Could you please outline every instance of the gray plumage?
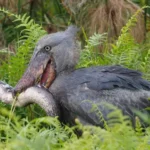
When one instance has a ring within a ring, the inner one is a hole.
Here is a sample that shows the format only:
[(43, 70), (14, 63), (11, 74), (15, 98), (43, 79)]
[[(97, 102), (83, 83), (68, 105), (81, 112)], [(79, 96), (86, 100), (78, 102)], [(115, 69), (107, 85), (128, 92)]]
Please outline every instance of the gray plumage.
[[(21, 91), (37, 83), (37, 79), (40, 79), (45, 82), (50, 79), (46, 75), (48, 68), (50, 68), (53, 70), (50, 76), (52, 76), (53, 80), (50, 84), (49, 91), (52, 93), (53, 97), (58, 104), (60, 108), (61, 114), (60, 118), (65, 121), (72, 123), (76, 117), (85, 123), (103, 126), (99, 118), (95, 112), (91, 112), (92, 104), (98, 104), (98, 108), (102, 113), (105, 119), (110, 111), (107, 107), (105, 107), (103, 101), (114, 105), (122, 109), (123, 113), (128, 115), (134, 120), (135, 115), (133, 111), (132, 112), (133, 108), (137, 109), (141, 111), (150, 106), (150, 103), (148, 99), (150, 96), (150, 82), (143, 79), (140, 72), (133, 70), (128, 69), (120, 66), (109, 66), (85, 68), (74, 70), (75, 66), (78, 61), (80, 52), (80, 48), (76, 41), (76, 36), (77, 28), (71, 25), (67, 30), (47, 35), (40, 39), (36, 46), (28, 68), (14, 89), (14, 91)], [(48, 45), (49, 52), (44, 48)]]
[(72, 112), (73, 117), (79, 117), (81, 121), (83, 120), (90, 124), (98, 125), (102, 126), (102, 123), (96, 113), (97, 112), (91, 112), (94, 103), (96, 104), (103, 115), (104, 119), (108, 120), (107, 119), (107, 115), (111, 112), (104, 104), (106, 102), (114, 105), (121, 109), (125, 115), (129, 115), (133, 121), (135, 119), (135, 115), (132, 108), (138, 109), (136, 110), (144, 111), (145, 108), (150, 107), (150, 102), (148, 99), (150, 96), (150, 82), (146, 81), (147, 80), (142, 79), (140, 72), (121, 67), (121, 66), (100, 66), (98, 67), (84, 68), (76, 70), (71, 73), (58, 76), (50, 88), (50, 90), (55, 98), (60, 104), (64, 108), (68, 111), (68, 114)]

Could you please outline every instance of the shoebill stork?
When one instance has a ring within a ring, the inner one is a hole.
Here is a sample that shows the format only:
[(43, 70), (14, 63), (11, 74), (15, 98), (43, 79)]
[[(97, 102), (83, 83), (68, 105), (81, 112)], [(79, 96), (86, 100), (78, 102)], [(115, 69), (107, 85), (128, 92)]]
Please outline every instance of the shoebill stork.
[[(40, 39), (35, 47), (33, 54), (28, 67), (20, 80), (17, 84), (14, 89), (14, 93), (20, 93), (30, 87), (34, 85), (39, 85), (47, 89), (52, 95), (54, 100), (58, 105), (60, 112), (60, 119), (66, 122), (74, 123), (75, 118), (78, 118), (82, 123), (86, 124), (90, 124), (99, 126), (103, 126), (103, 124), (94, 110), (92, 112), (93, 104), (96, 104), (103, 115), (103, 119), (107, 119), (107, 116), (110, 111), (104, 104), (105, 102), (116, 106), (122, 110), (125, 115), (129, 115), (133, 121), (135, 119), (135, 115), (133, 111), (133, 108), (137, 109), (141, 111), (145, 111), (145, 108), (150, 107), (150, 102), (148, 99), (150, 96), (150, 82), (143, 79), (140, 72), (119, 66), (99, 66), (86, 68), (76, 69), (75, 68), (79, 58), (80, 50), (76, 40), (76, 36), (77, 28), (74, 26), (70, 26), (64, 31), (46, 35)], [(48, 107), (52, 107), (47, 105), (44, 109), (47, 110)], [(51, 115), (50, 113), (47, 115)]]

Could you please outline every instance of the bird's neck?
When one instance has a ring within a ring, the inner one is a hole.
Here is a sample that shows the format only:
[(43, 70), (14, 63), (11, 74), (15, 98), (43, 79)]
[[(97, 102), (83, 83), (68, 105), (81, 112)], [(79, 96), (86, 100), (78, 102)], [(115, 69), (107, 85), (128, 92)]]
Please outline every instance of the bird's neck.
[(75, 69), (75, 67), (71, 67), (73, 68), (68, 68), (58, 73), (57, 76), (60, 76), (67, 75), (74, 71)]
[(66, 70), (65, 70), (56, 75), (56, 77), (49, 89), (49, 90), (55, 98), (56, 100), (57, 98), (58, 96), (59, 98), (60, 93), (62, 93), (65, 89), (65, 81), (67, 77), (70, 73), (74, 71), (74, 69), (68, 69)]

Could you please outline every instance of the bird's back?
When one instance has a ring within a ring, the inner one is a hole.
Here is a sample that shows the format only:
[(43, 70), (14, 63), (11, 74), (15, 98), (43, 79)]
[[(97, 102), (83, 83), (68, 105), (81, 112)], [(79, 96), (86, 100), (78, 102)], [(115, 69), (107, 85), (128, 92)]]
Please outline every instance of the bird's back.
[(144, 110), (146, 107), (150, 107), (150, 102), (147, 97), (150, 97), (150, 82), (143, 79), (141, 73), (137, 71), (124, 68), (120, 66), (102, 66), (104, 67), (97, 66), (99, 67), (84, 68), (76, 70), (64, 77), (61, 89), (64, 90), (60, 94), (61, 103), (71, 114), (71, 112), (83, 120), (89, 123), (102, 126), (102, 122), (101, 122), (99, 117), (93, 109), (93, 106), (97, 106), (97, 107), (102, 113), (105, 120), (110, 112), (111, 108), (110, 110), (106, 105), (106, 103), (112, 104), (116, 106), (122, 110), (124, 114), (128, 115), (134, 120), (135, 116), (133, 112), (133, 108), (140, 110)]
[(92, 90), (98, 91), (103, 90), (110, 90), (118, 88), (120, 88), (132, 90), (139, 90), (141, 89), (150, 91), (150, 82), (142, 78), (142, 74), (140, 72), (122, 67), (118, 65), (116, 66), (101, 66), (88, 68), (84, 68), (76, 70), (70, 74), (69, 75), (67, 78), (68, 82), (67, 86), (70, 87), (81, 85), (86, 83), (88, 88)]

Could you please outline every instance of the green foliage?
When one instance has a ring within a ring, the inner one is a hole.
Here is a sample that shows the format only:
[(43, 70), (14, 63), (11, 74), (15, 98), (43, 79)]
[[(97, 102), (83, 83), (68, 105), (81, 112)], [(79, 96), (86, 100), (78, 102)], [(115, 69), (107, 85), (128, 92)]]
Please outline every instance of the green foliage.
[[(4, 7), (9, 10), (17, 14), (26, 14), (36, 21), (36, 23), (40, 24), (50, 33), (56, 30), (56, 28), (62, 28), (66, 27), (71, 20), (72, 16), (71, 17), (69, 13), (68, 15), (66, 8), (63, 7), (61, 0), (38, 0), (34, 1), (22, 0), (5, 0), (0, 2), (0, 7)], [(0, 14), (0, 21), (1, 23), (0, 28), (2, 28), (3, 33), (2, 31), (4, 38), (5, 36), (5, 46), (9, 44), (12, 44), (12, 42), (17, 41), (17, 38), (21, 30), (19, 29), (14, 29), (14, 27), (18, 25), (18, 24), (19, 23), (11, 21), (14, 20), (10, 17), (6, 15)]]
[[(109, 49), (107, 41), (106, 34), (95, 34), (91, 37), (89, 39), (87, 42), (87, 46), (84, 47), (86, 48), (82, 51), (80, 60), (78, 65), (77, 68), (84, 67), (86, 67), (98, 65), (121, 65), (134, 69), (139, 70), (144, 73), (144, 75), (146, 79), (150, 79), (150, 69), (149, 65), (150, 61), (150, 54), (149, 39), (149, 35), (146, 40), (148, 41), (143, 44), (138, 44), (131, 35), (130, 33), (130, 29), (135, 25), (136, 25), (137, 17), (139, 13), (143, 9), (140, 9), (132, 16), (126, 25), (122, 28), (121, 33), (121, 34), (118, 39), (115, 43), (111, 45), (111, 50)], [(102, 43), (104, 48), (103, 53), (98, 52), (100, 51), (97, 47), (101, 45)]]
[[(85, 150), (146, 150), (150, 149), (150, 127), (145, 128), (145, 132), (143, 132), (143, 129), (139, 120), (136, 116), (135, 121), (135, 129), (133, 129), (132, 124), (129, 117), (123, 115), (121, 110), (119, 110), (115, 107), (104, 104), (112, 110), (110, 114), (107, 117), (108, 120), (105, 120), (102, 115), (100, 110), (97, 108), (98, 104), (94, 104), (91, 111), (95, 111), (99, 117), (104, 123), (104, 129), (99, 127), (93, 126), (84, 126), (76, 119), (77, 125), (73, 127), (69, 127), (61, 124), (56, 118), (47, 117), (43, 118), (35, 119), (31, 121), (27, 118), (23, 118), (21, 114), (17, 116), (13, 113), (11, 113), (1, 107), (0, 112), (0, 149), (9, 150), (50, 150), (48, 149), (57, 150), (78, 150), (76, 149)], [(87, 45), (81, 55), (81, 58), (78, 67), (85, 67), (95, 65), (120, 64), (131, 68), (138, 69), (144, 72), (146, 78), (150, 78), (146, 73), (150, 73), (150, 70), (148, 66), (149, 62), (150, 46), (147, 42), (144, 46), (136, 43), (129, 33), (130, 28), (135, 24), (138, 11), (130, 20), (127, 24), (122, 30), (122, 33), (114, 45), (112, 45), (112, 49), (110, 52), (108, 49), (106, 34), (98, 35), (100, 34), (95, 34), (87, 41)], [(10, 84), (14, 85), (18, 80), (23, 73), (29, 60), (30, 55), (34, 47), (36, 42), (45, 32), (39, 25), (35, 24), (35, 22), (25, 15), (22, 16), (13, 14), (1, 8), (1, 11), (11, 16), (17, 18), (13, 21), (18, 21), (22, 23), (16, 27), (21, 29), (22, 31), (16, 47), (17, 50), (15, 55), (10, 54), (9, 57), (8, 62), (3, 62), (0, 71), (1, 71), (0, 76), (1, 80), (7, 80)], [(102, 44), (104, 48), (104, 53), (100, 53), (95, 50)], [(74, 131), (77, 130), (82, 130), (82, 136), (78, 138)], [(146, 118), (144, 114), (140, 115)], [(149, 121), (146, 122), (150, 125)]]
[[(0, 149), (13, 150), (51, 150), (49, 149), (56, 150), (78, 150), (76, 149), (85, 150), (99, 150), (97, 149), (106, 150), (127, 150), (131, 149), (134, 150), (149, 149), (150, 147), (149, 143), (150, 135), (150, 128), (145, 128), (145, 136), (140, 125), (139, 120), (137, 121), (136, 130), (133, 129), (128, 117), (122, 115), (121, 111), (111, 106), (113, 109), (112, 113), (107, 117), (111, 119), (106, 123), (108, 128), (106, 129), (94, 126), (84, 126), (77, 120), (77, 125), (73, 127), (69, 127), (64, 125), (61, 125), (57, 118), (46, 117), (33, 120), (29, 122), (28, 119), (19, 118), (13, 114), (11, 117), (12, 118), (10, 122), (9, 121), (10, 116), (9, 112), (5, 109), (0, 109), (0, 126), (1, 124), (0, 131)], [(82, 136), (78, 137), (74, 132), (74, 130), (78, 130), (82, 131)]]
[(48, 117), (36, 119), (29, 122), (28, 119), (21, 119), (17, 117), (13, 114), (11, 121), (9, 122), (10, 115), (8, 111), (4, 109), (0, 109), (0, 125), (1, 123), (0, 131), (0, 148), (2, 149), (6, 148), (9, 150), (21, 150), (19, 149), (26, 150), (39, 150), (60, 149), (63, 145), (64, 142), (70, 138), (76, 138), (76, 137), (73, 131), (66, 126), (62, 127), (60, 123), (57, 119), (58, 118), (52, 118)]
[(30, 17), (25, 14), (23, 16), (14, 14), (2, 8), (1, 7), (0, 11), (10, 16), (15, 18), (14, 21), (15, 22), (20, 22), (20, 25), (16, 26), (16, 28), (20, 28), (22, 29), (21, 34), (16, 45), (16, 53), (14, 56), (10, 56), (11, 55), (9, 51), (8, 50), (8, 55), (11, 58), (7, 60), (7, 62), (4, 61), (1, 67), (0, 74), (0, 76), (1, 80), (5, 80), (12, 85), (15, 85), (16, 83), (20, 78), (24, 72), (25, 68), (26, 68), (32, 53), (31, 53), (33, 50), (35, 46), (35, 44), (41, 36), (42, 36), (47, 33), (42, 29), (42, 27), (34, 22), (34, 20), (30, 19)]
[(59, 27), (66, 26), (68, 22), (70, 17), (68, 13), (66, 11), (64, 7), (61, 6), (63, 6), (61, 0), (50, 0), (52, 1), (47, 0), (41, 1), (43, 0), (36, 0), (38, 1), (34, 2), (31, 13), (30, 15), (38, 22), (39, 22), (45, 26), (46, 25), (50, 26), (51, 30), (53, 28), (53, 24), (54, 25)]
[(90, 36), (89, 40), (87, 40), (87, 44), (81, 53), (80, 58), (80, 60), (77, 66), (77, 68), (86, 67), (98, 65), (103, 64), (103, 60), (100, 57), (103, 55), (99, 53), (98, 50), (97, 50), (100, 45), (103, 44), (103, 43), (106, 39), (106, 35), (107, 35), (106, 33), (102, 34), (96, 34), (96, 33), (91, 37)]

